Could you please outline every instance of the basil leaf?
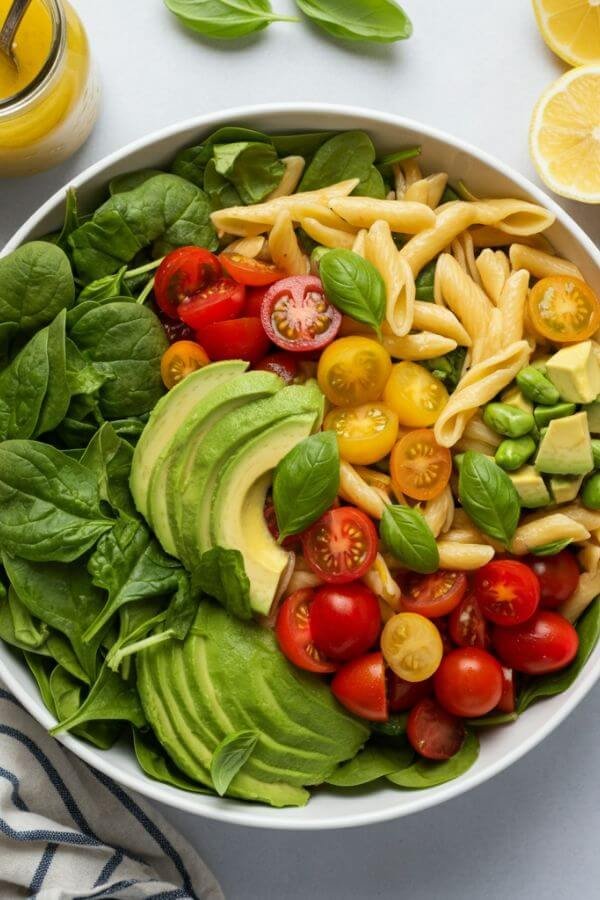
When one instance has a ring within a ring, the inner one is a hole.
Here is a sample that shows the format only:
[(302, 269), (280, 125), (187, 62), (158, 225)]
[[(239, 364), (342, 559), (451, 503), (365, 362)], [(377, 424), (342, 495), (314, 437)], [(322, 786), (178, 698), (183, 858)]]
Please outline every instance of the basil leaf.
[(600, 637), (600, 598), (596, 598), (581, 617), (577, 625), (577, 630), (579, 638), (579, 647), (576, 657), (569, 667), (561, 671), (543, 676), (537, 676), (524, 689), (519, 695), (517, 703), (517, 710), (519, 714), (529, 707), (532, 703), (545, 697), (554, 696), (568, 689), (574, 682), (583, 668), (595, 647)]
[(339, 489), (339, 453), (337, 439), (333, 432), (320, 432), (303, 440), (280, 461), (275, 471), (273, 486), (273, 499), (281, 541), (287, 536), (299, 533), (318, 519), (333, 504)]
[(262, 142), (238, 142), (226, 144), (218, 144), (214, 146), (214, 166), (216, 173), (229, 180), (245, 205), (260, 203), (269, 194), (275, 189), (280, 182), (285, 170), (285, 165), (279, 160), (276, 152), (272, 145)]
[(251, 755), (259, 738), (259, 733), (251, 730), (237, 732), (226, 737), (216, 747), (212, 756), (210, 770), (215, 790), (221, 797), (225, 794), (233, 779), (242, 768)]
[(434, 302), (434, 283), (437, 257), (421, 269), (415, 281), (416, 295), (416, 299), (425, 302)]
[(380, 533), (383, 541), (394, 556), (405, 566), (414, 571), (425, 574), (434, 573), (439, 567), (439, 552), (435, 538), (421, 512), (415, 508), (397, 505), (386, 506), (381, 522)]
[(351, 0), (295, 0), (301, 11), (320, 27), (334, 37), (346, 40), (360, 41), (365, 40), (382, 43), (392, 42), (408, 38), (412, 33), (412, 25), (409, 18), (399, 5), (392, 0)]
[(520, 505), (518, 493), (508, 475), (484, 454), (466, 451), (460, 471), (459, 486), (459, 496), (461, 503), (467, 514), (481, 531), (508, 546), (514, 536), (520, 516)]
[(142, 770), (150, 777), (160, 782), (188, 791), (198, 793), (211, 794), (211, 791), (199, 783), (191, 781), (184, 773), (180, 771), (166, 754), (158, 741), (150, 730), (143, 731), (133, 728), (133, 742), (135, 755)]
[(202, 554), (198, 565), (193, 574), (192, 583), (193, 588), (200, 590), (221, 603), (228, 612), (241, 619), (248, 620), (252, 619), (252, 610), (249, 597), (250, 584), (245, 569), (242, 555), (239, 550), (228, 549), (221, 547), (214, 547)]
[(269, 0), (164, 0), (167, 7), (185, 26), (210, 38), (225, 39), (232, 39), (244, 36), (266, 28), (273, 21), (298, 21), (293, 18), (280, 16), (273, 13)]
[(369, 178), (376, 155), (373, 143), (368, 135), (361, 131), (351, 131), (336, 135), (320, 147), (305, 172), (299, 187), (298, 191), (309, 191), (319, 189), (346, 180), (356, 178), (362, 183)]
[(319, 270), (320, 277), (329, 300), (342, 312), (354, 319), (370, 326), (378, 332), (385, 316), (386, 302), (386, 291), (385, 284), (381, 275), (374, 265), (352, 251), (343, 249), (331, 249), (322, 257)]
[(531, 548), (530, 553), (537, 556), (547, 556), (556, 555), (572, 543), (572, 539), (566, 538), (568, 539), (559, 540), (533, 548)]
[(473, 732), (468, 731), (460, 751), (448, 760), (439, 762), (431, 761), (421, 758), (404, 770), (387, 776), (388, 780), (401, 787), (414, 789), (427, 788), (453, 780), (466, 772), (477, 760), (479, 753), (479, 740)]
[(341, 765), (325, 780), (327, 784), (338, 787), (354, 787), (369, 783), (396, 772), (403, 770), (413, 762), (414, 752), (406, 740), (403, 745), (385, 746), (370, 743), (351, 760)]

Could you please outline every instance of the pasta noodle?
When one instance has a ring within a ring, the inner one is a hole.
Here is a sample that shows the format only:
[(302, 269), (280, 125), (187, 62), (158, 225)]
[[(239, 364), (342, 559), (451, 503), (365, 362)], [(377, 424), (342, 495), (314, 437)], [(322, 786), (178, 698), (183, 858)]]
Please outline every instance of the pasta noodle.
[(393, 240), (389, 224), (384, 221), (377, 221), (370, 228), (366, 238), (365, 247), (366, 258), (379, 270), (386, 286), (386, 320), (393, 334), (400, 337), (406, 335), (412, 329), (416, 291), (412, 272), (400, 255)]
[[(363, 477), (346, 461), (340, 460), (340, 483), (339, 492), (341, 497), (348, 502), (353, 504), (373, 518), (381, 519), (386, 505), (380, 493), (373, 487), (369, 485)], [(388, 497), (387, 503), (391, 502)]]
[(451, 310), (441, 306), (427, 302), (416, 300), (414, 305), (413, 328), (432, 332), (450, 339), (454, 341), (459, 345), (467, 347), (471, 346), (471, 340), (465, 328)]
[(398, 337), (384, 332), (382, 336), (382, 344), (393, 358), (408, 360), (419, 360), (434, 359), (450, 352), (458, 347), (456, 341), (436, 333), (425, 331)]
[(432, 209), (424, 203), (418, 202), (407, 202), (403, 200), (383, 200), (350, 196), (329, 200), (329, 207), (339, 216), (349, 224), (357, 228), (370, 228), (375, 222), (382, 221), (387, 222), (392, 232), (402, 233), (416, 233), (435, 224), (435, 215)]
[(505, 254), (500, 251), (495, 252), (489, 248), (485, 248), (479, 255), (476, 260), (476, 264), (482, 286), (494, 304), (498, 305), (502, 290), (510, 272), (510, 268)]
[(439, 553), (439, 568), (469, 571), (481, 568), (493, 558), (495, 553), (494, 548), (485, 544), (459, 543), (449, 540), (439, 540), (437, 544)]
[(447, 184), (448, 178), (447, 173), (436, 173), (413, 183), (405, 191), (403, 199), (406, 201), (414, 201), (425, 204), (434, 210), (439, 204)]
[(585, 527), (569, 516), (559, 512), (547, 514), (540, 518), (528, 519), (521, 523), (516, 531), (510, 547), (511, 552), (517, 555), (524, 555), (537, 548), (560, 541), (567, 540), (578, 542), (584, 542), (589, 539), (590, 534)]
[(266, 246), (266, 239), (262, 236), (256, 236), (254, 237), (243, 238), (234, 241), (225, 248), (223, 252), (225, 255), (236, 253), (249, 258), (257, 258), (263, 254)]
[(526, 269), (536, 278), (542, 278), (557, 275), (569, 275), (582, 280), (583, 276), (577, 266), (569, 261), (549, 254), (541, 250), (516, 243), (511, 245), (509, 252), (510, 260), (513, 269)]
[(524, 316), (529, 284), (529, 273), (524, 269), (520, 269), (513, 272), (506, 281), (502, 290), (498, 303), (502, 316), (502, 345), (506, 346), (522, 339), (524, 330)]
[(485, 352), (485, 347), (488, 340), (491, 317), (493, 307), (489, 299), (481, 289), (449, 254), (442, 254), (438, 259), (435, 272), (434, 292), (436, 303), (441, 304), (445, 303), (463, 324), (471, 340), (473, 365), (479, 362)]
[(273, 263), (282, 271), (289, 275), (305, 275), (309, 272), (310, 264), (308, 257), (304, 254), (300, 248), (290, 215), (287, 210), (281, 210), (269, 235), (269, 249)]
[(577, 588), (569, 599), (557, 610), (570, 621), (573, 622), (577, 620), (589, 605), (600, 593), (600, 547), (588, 542), (577, 556), (582, 570)]
[(334, 249), (339, 248), (351, 250), (354, 244), (354, 235), (340, 229), (326, 225), (314, 218), (311, 217), (307, 218), (302, 218), (300, 222), (302, 229), (315, 241), (323, 246)]
[(422, 508), (422, 512), (425, 519), (435, 537), (438, 537), (443, 531), (448, 531), (452, 523), (454, 512), (454, 501), (450, 487), (446, 485), (446, 488), (436, 497), (426, 502)]
[(473, 417), (466, 425), (463, 436), (456, 446), (462, 451), (473, 448), (467, 445), (468, 441), (478, 443), (478, 447), (485, 448), (478, 451), (490, 455), (494, 455), (495, 451), (503, 438), (486, 425), (482, 418), (481, 413), (477, 412)]
[(281, 159), (285, 166), (285, 171), (279, 184), (265, 200), (268, 201), (293, 194), (296, 190), (299, 184), (303, 174), (305, 166), (305, 161), (303, 157), (299, 156), (291, 156)]
[(352, 247), (352, 251), (356, 253), (360, 256), (364, 258), (366, 250), (366, 245), (367, 229), (361, 229), (356, 236)]

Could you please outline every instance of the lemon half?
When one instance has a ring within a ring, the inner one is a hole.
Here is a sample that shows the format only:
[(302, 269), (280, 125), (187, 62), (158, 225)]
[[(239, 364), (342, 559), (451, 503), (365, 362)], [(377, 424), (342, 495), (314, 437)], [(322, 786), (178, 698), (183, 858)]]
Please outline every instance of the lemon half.
[(546, 44), (562, 59), (574, 66), (595, 63), (600, 63), (600, 0), (533, 0), (533, 5), (539, 28)]

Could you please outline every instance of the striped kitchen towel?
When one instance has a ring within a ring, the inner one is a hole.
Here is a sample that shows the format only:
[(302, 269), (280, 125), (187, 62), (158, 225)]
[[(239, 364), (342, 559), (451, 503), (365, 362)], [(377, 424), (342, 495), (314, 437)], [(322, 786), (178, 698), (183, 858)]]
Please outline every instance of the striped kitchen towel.
[(106, 776), (89, 768), (47, 734), (0, 684), (0, 899), (5, 900), (32, 897), (42, 900), (72, 900), (96, 897), (135, 900), (223, 900), (223, 895), (211, 872), (182, 837), (148, 804), (131, 796)]

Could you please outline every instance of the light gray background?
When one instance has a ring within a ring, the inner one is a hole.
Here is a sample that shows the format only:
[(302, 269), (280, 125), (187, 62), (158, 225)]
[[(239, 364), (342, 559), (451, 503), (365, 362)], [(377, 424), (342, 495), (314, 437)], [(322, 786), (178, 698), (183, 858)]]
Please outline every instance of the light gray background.
[[(280, 101), (318, 101), (354, 104), (402, 114), (442, 128), (485, 149), (536, 180), (527, 149), (529, 116), (539, 93), (566, 68), (545, 48), (537, 32), (529, 0), (404, 0), (416, 31), (410, 41), (392, 46), (338, 45), (305, 24), (276, 24), (259, 36), (231, 44), (209, 44), (182, 29), (157, 0), (73, 0), (87, 26), (101, 72), (104, 96), (100, 119), (92, 139), (70, 162), (48, 173), (27, 179), (0, 182), (0, 245), (53, 192), (89, 164), (134, 139), (191, 115), (248, 103)], [(393, 823), (357, 830), (304, 834), (243, 829), (162, 809), (200, 851), (220, 879), (228, 900), (327, 900), (410, 896), (411, 900), (506, 900), (527, 900), (538, 895), (553, 900), (598, 898), (600, 811), (600, 689), (596, 688), (573, 715), (537, 749), (491, 782), (443, 806)], [(600, 241), (600, 208), (564, 203), (569, 211), (596, 241)], [(279, 12), (292, 12), (293, 0), (272, 0)]]

